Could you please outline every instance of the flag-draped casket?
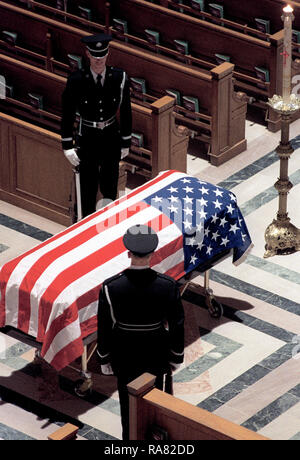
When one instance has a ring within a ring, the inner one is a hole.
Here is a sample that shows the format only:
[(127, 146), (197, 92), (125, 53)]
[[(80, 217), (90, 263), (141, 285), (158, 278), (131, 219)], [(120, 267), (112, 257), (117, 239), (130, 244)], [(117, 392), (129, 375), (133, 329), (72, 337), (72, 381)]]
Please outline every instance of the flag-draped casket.
[(83, 339), (97, 330), (97, 316), (98, 298), (101, 285), (105, 279), (122, 271), (130, 265), (127, 251), (122, 242), (122, 237), (128, 228), (136, 224), (149, 224), (159, 235), (159, 245), (151, 260), (151, 266), (158, 271), (170, 275), (177, 280), (228, 249), (232, 249), (233, 263), (237, 263), (251, 246), (251, 239), (233, 193), (178, 171), (165, 171), (153, 179), (21, 255), (2, 266), (0, 270), (0, 328), (7, 325), (17, 328), (42, 343), (41, 356), (58, 371), (83, 354)]

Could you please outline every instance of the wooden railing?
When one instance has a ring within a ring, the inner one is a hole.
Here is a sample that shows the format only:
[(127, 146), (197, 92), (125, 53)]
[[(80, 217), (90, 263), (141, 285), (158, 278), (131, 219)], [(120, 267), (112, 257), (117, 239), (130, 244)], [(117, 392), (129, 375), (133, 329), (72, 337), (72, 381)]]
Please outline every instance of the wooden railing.
[(268, 438), (233, 423), (198, 407), (192, 405), (169, 394), (163, 392), (155, 388), (155, 376), (146, 373), (128, 384), (130, 415), (130, 440), (157, 440), (157, 436), (161, 436), (161, 440), (170, 441), (177, 440), (181, 441), (204, 440), (267, 440)]

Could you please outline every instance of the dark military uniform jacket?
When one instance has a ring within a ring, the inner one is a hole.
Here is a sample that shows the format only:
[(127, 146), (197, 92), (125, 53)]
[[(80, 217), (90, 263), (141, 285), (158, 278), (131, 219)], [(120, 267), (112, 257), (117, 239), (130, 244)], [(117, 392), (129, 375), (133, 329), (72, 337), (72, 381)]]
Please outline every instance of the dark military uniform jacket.
[(103, 283), (99, 297), (98, 320), (98, 346), (97, 353), (101, 364), (111, 363), (115, 374), (120, 377), (128, 376), (131, 378), (135, 378), (144, 372), (152, 372), (155, 376), (168, 371), (169, 362), (182, 363), (184, 355), (184, 314), (178, 284), (170, 277), (159, 273), (149, 268), (137, 269), (129, 268), (120, 274), (110, 278)]
[[(131, 110), (129, 82), (125, 72), (119, 69), (107, 66), (104, 85), (98, 89), (91, 73), (90, 69), (83, 69), (73, 72), (68, 78), (66, 86), (62, 96), (62, 117), (61, 126), (62, 148), (66, 150), (74, 147), (73, 133), (76, 114), (80, 115), (81, 119), (91, 122), (106, 122), (113, 119), (119, 110), (119, 127), (116, 122), (116, 129), (120, 130), (121, 142), (121, 148), (130, 147), (131, 141), (132, 117)], [(79, 131), (82, 125), (79, 122)]]

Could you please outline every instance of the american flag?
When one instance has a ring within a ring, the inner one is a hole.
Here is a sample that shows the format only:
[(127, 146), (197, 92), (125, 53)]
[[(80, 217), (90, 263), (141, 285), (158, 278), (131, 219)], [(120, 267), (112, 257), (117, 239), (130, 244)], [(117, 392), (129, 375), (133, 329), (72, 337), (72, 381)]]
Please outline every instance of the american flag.
[(237, 263), (251, 246), (251, 240), (246, 225), (238, 207), (234, 193), (178, 171), (165, 171), (153, 179), (73, 225), (4, 265), (0, 268), (0, 327), (7, 325), (17, 328), (42, 343), (41, 356), (56, 369), (61, 370), (83, 354), (83, 339), (97, 331), (97, 313), (99, 290), (104, 280), (128, 268), (131, 263), (122, 241), (123, 235), (128, 228), (136, 224), (150, 225), (158, 234), (159, 244), (151, 260), (152, 268), (177, 280), (227, 249), (233, 249), (233, 262)]

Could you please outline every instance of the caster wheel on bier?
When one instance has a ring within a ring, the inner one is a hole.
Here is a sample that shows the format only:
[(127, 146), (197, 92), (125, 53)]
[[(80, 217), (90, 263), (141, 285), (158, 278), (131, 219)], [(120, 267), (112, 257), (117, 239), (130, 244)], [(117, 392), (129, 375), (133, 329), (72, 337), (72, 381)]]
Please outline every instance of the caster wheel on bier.
[(81, 398), (85, 398), (91, 395), (92, 389), (92, 381), (89, 377), (88, 379), (81, 379), (75, 382), (74, 391), (74, 392), (77, 396)]
[(218, 303), (214, 298), (210, 298), (208, 304), (208, 309), (209, 313), (212, 318), (218, 319), (222, 317), (224, 312), (222, 304)]

